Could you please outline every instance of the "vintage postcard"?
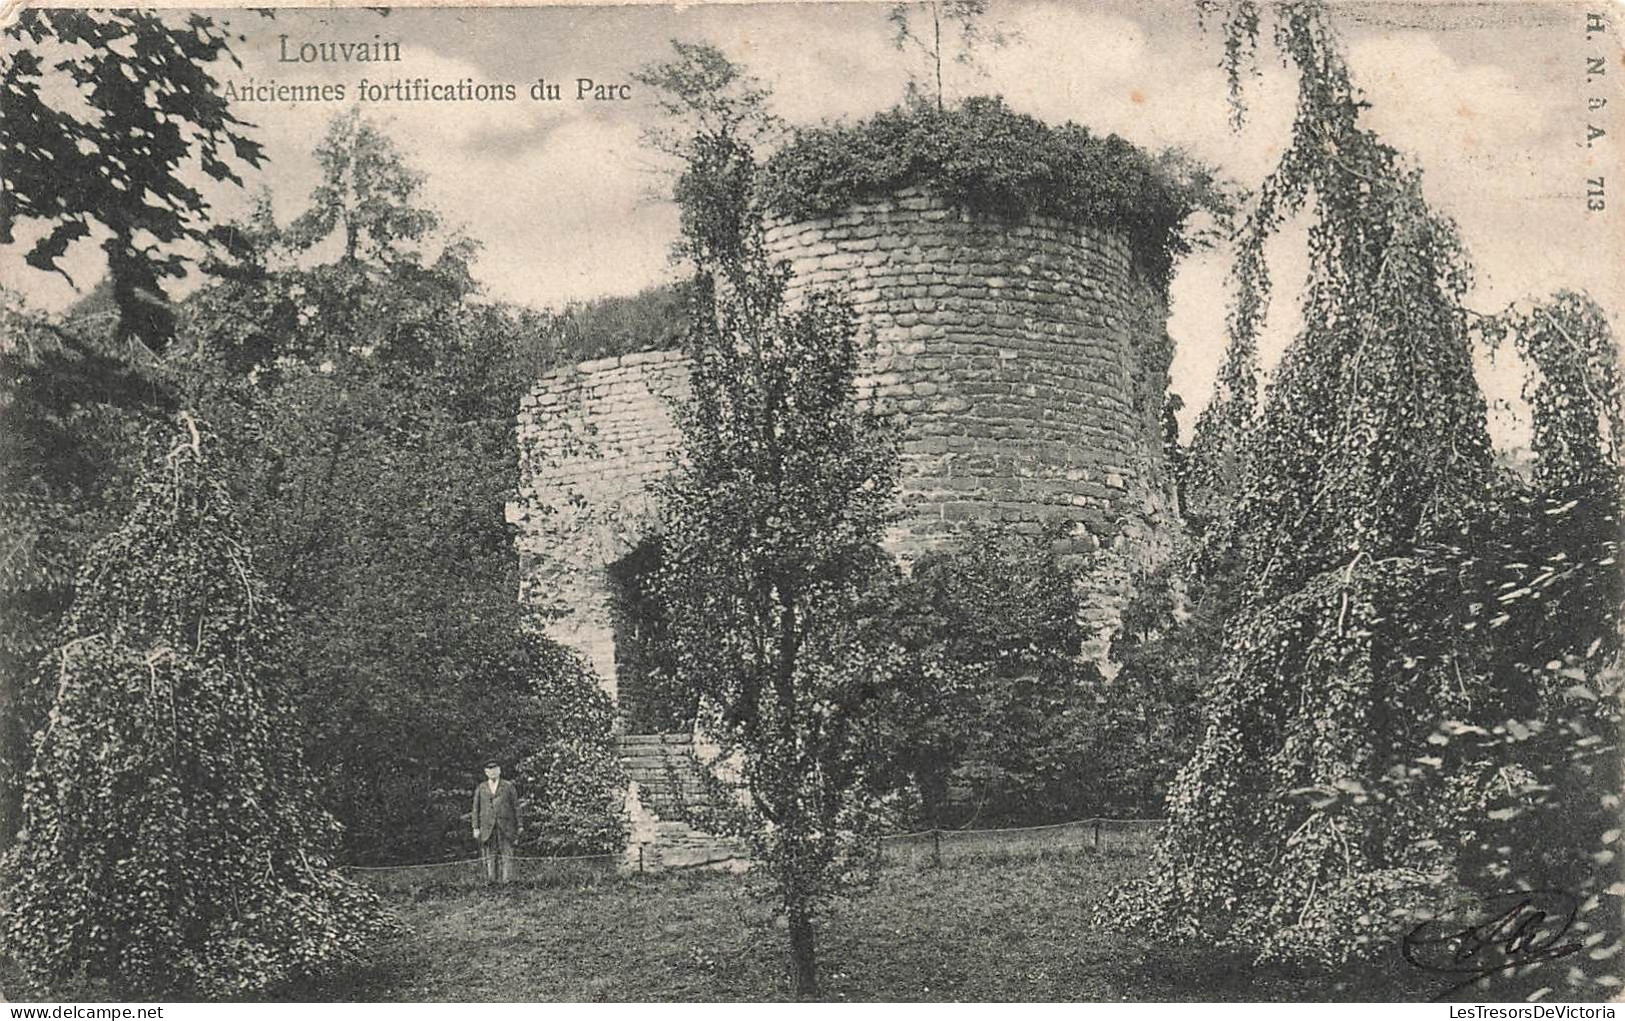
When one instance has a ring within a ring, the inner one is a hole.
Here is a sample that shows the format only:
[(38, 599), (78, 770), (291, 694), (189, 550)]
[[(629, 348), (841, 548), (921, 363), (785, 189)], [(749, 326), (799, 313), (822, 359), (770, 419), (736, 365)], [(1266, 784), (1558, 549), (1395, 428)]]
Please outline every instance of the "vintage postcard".
[(1613, 1018), (1625, 973), (1622, 832), (1621, 313), (1625, 311), (1625, 11), (1612, 2), (857, 0), (834, 2), (8, 9), (0, 43), (0, 705), (0, 992), (35, 1002), (1227, 1001), (1595, 1003), (1558, 1016)]

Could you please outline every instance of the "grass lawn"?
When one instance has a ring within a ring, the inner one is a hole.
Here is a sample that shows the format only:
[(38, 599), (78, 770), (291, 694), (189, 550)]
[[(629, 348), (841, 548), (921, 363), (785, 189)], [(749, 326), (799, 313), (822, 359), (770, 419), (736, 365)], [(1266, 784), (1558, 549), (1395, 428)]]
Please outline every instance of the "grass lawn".
[[(896, 865), (883, 870), (874, 889), (837, 907), (819, 928), (819, 965), (824, 998), (835, 1000), (1004, 1000), (1428, 999), (1440, 986), (1397, 960), (1393, 969), (1337, 975), (1259, 969), (1242, 959), (1205, 949), (1163, 949), (1090, 919), (1092, 906), (1143, 868), (1143, 858), (1074, 854), (956, 862), (937, 868)], [(304, 995), (319, 999), (520, 1001), (601, 1000), (755, 1001), (786, 998), (784, 933), (738, 877), (715, 872), (612, 878), (565, 887), (431, 892), (393, 898), (413, 932), (371, 973)]]
[[(1200, 947), (1160, 947), (1122, 928), (1094, 923), (1091, 911), (1105, 896), (1141, 873), (1146, 859), (1137, 855), (1052, 851), (1036, 857), (1000, 855), (949, 861), (937, 869), (923, 863), (887, 865), (867, 893), (838, 904), (818, 929), (820, 978), (825, 999), (858, 1001), (1345, 1000), (1428, 1000), (1449, 984), (1411, 968), (1396, 956), (1389, 966), (1334, 973), (1253, 967), (1249, 957)], [(412, 933), (384, 949), (376, 966), (314, 987), (285, 992), (281, 999), (325, 1001), (754, 1001), (786, 999), (785, 933), (737, 875), (703, 872), (629, 877), (583, 876), (569, 883), (509, 887), (501, 890), (433, 889), (388, 896)], [(0, 993), (16, 1001), (150, 1000), (139, 990), (112, 990), (104, 983), (67, 981), (46, 989), (31, 988), (7, 962), (0, 961)], [(1481, 999), (1494, 993), (1465, 991), (1452, 998)]]

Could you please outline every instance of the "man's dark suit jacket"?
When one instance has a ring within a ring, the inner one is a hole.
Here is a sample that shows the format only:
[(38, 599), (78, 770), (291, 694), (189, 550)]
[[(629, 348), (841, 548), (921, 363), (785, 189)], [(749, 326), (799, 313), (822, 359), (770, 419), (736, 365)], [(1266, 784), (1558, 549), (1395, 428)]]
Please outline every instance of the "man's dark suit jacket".
[(499, 780), (496, 792), (492, 793), (488, 782), (481, 781), (474, 791), (472, 814), (472, 828), (478, 831), (479, 842), (484, 843), (489, 840), (494, 830), (499, 830), (509, 842), (517, 839), (519, 827), (519, 814), (517, 794), (514, 786), (509, 780)]

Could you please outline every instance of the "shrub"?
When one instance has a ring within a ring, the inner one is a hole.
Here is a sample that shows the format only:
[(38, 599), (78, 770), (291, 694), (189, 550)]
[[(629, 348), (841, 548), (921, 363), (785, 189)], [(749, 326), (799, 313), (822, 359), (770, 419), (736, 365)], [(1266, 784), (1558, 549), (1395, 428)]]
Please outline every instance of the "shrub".
[(872, 614), (903, 649), (905, 667), (885, 694), (887, 710), (881, 715), (894, 786), (906, 788), (898, 808), (918, 802), (919, 821), (931, 825), (963, 823), (1034, 824), (1065, 820), (1097, 810), (1113, 796), (1101, 784), (1102, 701), (1113, 693), (1083, 654), (1089, 634), (1081, 621), (1079, 596), (1089, 565), (1069, 549), (1068, 523), (1057, 522), (1030, 536), (996, 526), (974, 525), (952, 546), (920, 556), (908, 578), (899, 578), (886, 597), (890, 606)]
[(522, 845), (528, 853), (573, 855), (618, 853), (625, 845), (626, 836), (620, 810), (626, 778), (613, 742), (614, 706), (589, 669), (570, 652), (550, 643), (536, 685), (537, 721), (543, 728), (537, 748), (518, 763), (518, 780), (524, 804), (526, 834)]
[(584, 361), (646, 351), (675, 349), (680, 345), (688, 322), (689, 304), (692, 299), (690, 282), (656, 284), (628, 296), (609, 296), (569, 304), (561, 311), (546, 314), (541, 324), (539, 341), (545, 349), (543, 359), (546, 367), (569, 365)]
[(947, 110), (921, 104), (896, 108), (855, 124), (800, 129), (767, 163), (759, 183), (767, 205), (796, 219), (825, 215), (858, 200), (889, 195), (906, 186), (922, 186), (973, 211), (1014, 219), (1038, 214), (1122, 233), (1147, 272), (1164, 283), (1176, 258), (1192, 249), (1194, 238), (1186, 223), (1199, 208), (1225, 216), (1229, 209), (1207, 170), (1177, 152), (1154, 157), (1115, 135), (1100, 137), (1071, 121), (1057, 128), (1009, 109), (1001, 98), (973, 97)]

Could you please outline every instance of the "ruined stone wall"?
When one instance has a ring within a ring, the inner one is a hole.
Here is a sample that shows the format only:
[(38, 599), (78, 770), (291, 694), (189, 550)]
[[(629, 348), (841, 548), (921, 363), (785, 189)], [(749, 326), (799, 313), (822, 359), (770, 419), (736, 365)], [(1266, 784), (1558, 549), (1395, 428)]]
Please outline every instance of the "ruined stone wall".
[[(970, 215), (923, 191), (907, 191), (823, 219), (769, 224), (768, 243), (794, 270), (791, 301), (818, 287), (842, 290), (857, 312), (865, 353), (858, 396), (879, 412), (903, 416), (900, 471), (902, 516), (888, 539), (893, 552), (907, 559), (943, 541), (970, 520), (995, 521), (1029, 532), (1056, 518), (1069, 522), (1075, 551), (1101, 551), (1087, 613), (1109, 627), (1131, 572), (1165, 558), (1171, 545), (1173, 495), (1161, 444), (1161, 413), (1171, 352), (1161, 292), (1134, 270), (1128, 244), (1116, 235), (1038, 216), (1016, 224)], [(516, 509), (527, 599), (566, 610), (552, 633), (588, 654), (613, 691), (613, 658), (604, 567), (622, 556), (657, 522), (646, 486), (663, 474), (678, 437), (663, 398), (684, 391), (686, 366), (677, 353), (656, 353), (590, 363), (547, 375), (521, 409), (522, 493)]]
[(653, 486), (668, 473), (679, 436), (670, 411), (672, 400), (688, 393), (687, 361), (678, 352), (651, 352), (593, 361), (548, 373), (521, 402), (517, 424), (521, 476), (518, 498), (508, 509), (509, 519), (519, 525), (520, 598), (550, 615), (549, 634), (586, 656), (612, 696), (616, 693), (608, 568), (657, 528)]

